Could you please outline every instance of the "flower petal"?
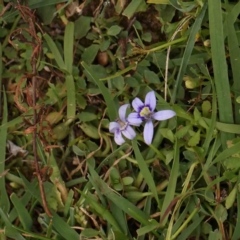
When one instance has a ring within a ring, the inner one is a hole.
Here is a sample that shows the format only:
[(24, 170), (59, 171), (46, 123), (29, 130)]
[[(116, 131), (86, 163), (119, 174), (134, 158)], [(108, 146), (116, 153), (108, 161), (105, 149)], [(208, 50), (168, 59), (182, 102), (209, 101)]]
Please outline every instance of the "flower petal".
[(174, 111), (170, 110), (163, 110), (159, 111), (153, 114), (152, 117), (156, 120), (162, 121), (165, 120), (169, 119), (175, 116), (176, 114)]
[(138, 98), (136, 98), (132, 101), (132, 105), (135, 111), (138, 112), (139, 112), (142, 107), (144, 107), (144, 105), (142, 101)]
[(109, 130), (112, 134), (113, 133), (118, 129), (120, 129), (120, 127), (119, 123), (115, 122), (110, 122), (109, 126)]
[(115, 130), (114, 138), (115, 142), (119, 145), (122, 145), (125, 141), (122, 136), (121, 131), (117, 130), (116, 132)]
[(144, 127), (144, 134), (143, 132), (145, 143), (149, 145), (150, 144), (152, 143), (153, 133), (153, 129), (154, 129), (152, 121), (150, 120), (151, 121), (147, 121)]
[(124, 130), (122, 132), (125, 137), (131, 140), (135, 138), (136, 134), (132, 127), (130, 126), (126, 126), (128, 127)]
[(128, 121), (130, 125), (139, 126), (141, 125), (142, 121), (143, 121), (141, 117), (139, 117), (139, 114), (135, 112), (136, 113), (130, 113), (127, 119), (127, 121)]
[(145, 98), (145, 105), (149, 106), (151, 111), (153, 112), (156, 106), (156, 99), (154, 91), (152, 91), (148, 93)]
[(125, 104), (120, 107), (118, 113), (119, 111), (119, 117), (122, 122), (126, 122), (126, 120), (125, 115), (126, 117), (126, 111), (130, 104)]

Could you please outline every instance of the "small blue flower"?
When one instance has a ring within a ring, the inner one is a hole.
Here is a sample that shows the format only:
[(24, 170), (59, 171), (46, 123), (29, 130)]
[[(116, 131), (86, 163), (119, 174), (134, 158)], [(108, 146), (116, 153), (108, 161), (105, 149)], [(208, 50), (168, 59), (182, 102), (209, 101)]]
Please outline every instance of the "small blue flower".
[(154, 112), (156, 105), (156, 98), (153, 90), (146, 95), (144, 104), (139, 98), (135, 98), (132, 103), (133, 108), (137, 112), (131, 113), (129, 114), (128, 119), (129, 124), (137, 126), (140, 126), (142, 122), (146, 122), (144, 128), (144, 132), (143, 134), (146, 144), (151, 144), (153, 136), (154, 131), (153, 120), (156, 120), (161, 121), (169, 119), (175, 116), (176, 114), (174, 111), (170, 110), (163, 110), (156, 112)]
[(119, 109), (119, 119), (114, 122), (110, 122), (109, 128), (109, 132), (114, 133), (114, 138), (115, 142), (119, 145), (123, 144), (125, 141), (122, 136), (122, 134), (127, 138), (131, 140), (135, 138), (136, 134), (132, 127), (130, 126), (127, 118), (125, 118), (126, 114), (126, 111), (129, 106), (129, 104), (123, 104)]

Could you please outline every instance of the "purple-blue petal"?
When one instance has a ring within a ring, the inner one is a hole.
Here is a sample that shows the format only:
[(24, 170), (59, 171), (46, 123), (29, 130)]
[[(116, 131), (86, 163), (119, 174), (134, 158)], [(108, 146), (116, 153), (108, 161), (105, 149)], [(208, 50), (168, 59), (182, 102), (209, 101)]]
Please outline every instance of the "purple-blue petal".
[(119, 111), (119, 117), (122, 122), (125, 122), (126, 120), (125, 115), (126, 117), (126, 111), (129, 106), (129, 104), (125, 104), (120, 107), (118, 113)]
[(149, 106), (152, 113), (156, 107), (156, 99), (154, 91), (152, 91), (148, 93), (147, 94), (145, 98), (145, 106)]
[(116, 132), (115, 130), (114, 138), (115, 142), (119, 145), (122, 145), (125, 141), (122, 136), (121, 132), (118, 130)]
[(118, 129), (120, 129), (120, 127), (119, 123), (115, 122), (110, 122), (109, 126), (109, 130), (112, 134), (113, 133)]
[(144, 132), (143, 134), (145, 143), (149, 145), (152, 143), (153, 135), (153, 128), (154, 130), (153, 124), (151, 120), (150, 120), (148, 121), (147, 121), (144, 127)]
[(132, 101), (132, 105), (135, 111), (137, 112), (141, 111), (139, 110), (144, 107), (144, 105), (142, 101), (138, 98), (136, 98)]
[(156, 120), (161, 121), (169, 119), (175, 116), (176, 114), (174, 111), (170, 110), (163, 110), (159, 111), (153, 114), (152, 117), (153, 118)]
[(130, 125), (139, 126), (140, 126), (143, 120), (142, 119), (139, 115), (139, 114), (135, 112), (136, 113), (130, 113), (128, 116), (127, 121), (128, 121)]
[(135, 138), (136, 134), (132, 127), (131, 126), (127, 126), (125, 130), (122, 131), (123, 135), (127, 138), (131, 140)]

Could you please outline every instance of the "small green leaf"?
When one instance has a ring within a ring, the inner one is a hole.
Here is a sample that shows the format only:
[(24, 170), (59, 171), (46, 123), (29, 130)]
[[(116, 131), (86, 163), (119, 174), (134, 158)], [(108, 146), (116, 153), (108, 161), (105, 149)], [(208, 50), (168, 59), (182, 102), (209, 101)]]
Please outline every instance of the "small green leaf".
[(113, 185), (121, 183), (120, 182), (120, 175), (118, 170), (114, 167), (112, 169), (111, 167), (110, 174), (110, 180), (112, 184)]
[(107, 31), (107, 34), (113, 36), (115, 36), (119, 34), (122, 29), (123, 28), (117, 25), (113, 25), (115, 26), (111, 26)]
[(84, 112), (86, 111), (82, 112), (78, 115), (79, 120), (82, 122), (87, 122), (97, 119), (97, 115), (93, 113), (89, 112)]
[(188, 145), (193, 147), (197, 145), (199, 143), (200, 139), (200, 130), (198, 130), (190, 139), (188, 142)]
[(142, 34), (142, 40), (146, 42), (151, 42), (152, 38), (152, 34), (150, 32), (146, 32)]
[(107, 50), (108, 50), (109, 47), (111, 43), (110, 39), (103, 39), (101, 44), (100, 45), (100, 51), (103, 52)]
[(182, 138), (187, 134), (191, 127), (192, 126), (189, 125), (182, 127), (177, 130), (176, 134), (175, 134), (178, 139)]
[(87, 105), (86, 99), (81, 95), (83, 94), (77, 93), (76, 96), (76, 100), (77, 106), (81, 108), (81, 109), (85, 109)]
[(203, 222), (202, 225), (202, 230), (201, 231), (205, 234), (209, 234), (210, 232), (211, 230), (212, 232), (212, 225), (211, 225), (207, 222)]
[(82, 60), (88, 64), (91, 64), (94, 60), (95, 59), (97, 54), (99, 50), (99, 45), (95, 44), (92, 45), (84, 50), (83, 54), (82, 55)]
[(238, 157), (231, 157), (229, 158), (224, 161), (224, 165), (225, 165), (227, 169), (236, 169), (240, 168), (240, 158)]
[(222, 204), (220, 204), (216, 207), (215, 212), (216, 216), (220, 222), (221, 220), (222, 224), (227, 218), (228, 215), (227, 210)]
[(91, 24), (90, 26), (92, 19), (92, 17), (82, 16), (80, 16), (75, 22), (74, 32), (75, 36), (76, 39), (80, 39), (84, 37), (88, 32), (91, 28)]
[(177, 116), (184, 119), (188, 120), (193, 121), (193, 119), (191, 115), (184, 110), (178, 105), (174, 105), (173, 108), (174, 112), (175, 111)]
[(173, 144), (174, 142), (174, 137), (173, 133), (170, 129), (164, 128), (159, 130), (161, 131), (160, 132), (162, 135), (164, 137), (171, 141)]
[(226, 209), (230, 209), (233, 205), (236, 200), (237, 200), (236, 198), (237, 190), (237, 186), (234, 186), (234, 187), (230, 193), (226, 198), (226, 200), (225, 205)]
[(127, 84), (131, 87), (139, 87), (139, 83), (135, 78), (131, 77), (129, 77), (125, 78), (126, 85)]
[(240, 103), (240, 96), (239, 96), (236, 98), (236, 102), (239, 103)]
[(72, 148), (73, 152), (78, 156), (86, 156), (87, 152), (82, 150), (78, 147), (75, 145), (73, 145)]
[(149, 70), (145, 70), (144, 72), (144, 76), (148, 84), (149, 83), (154, 83), (159, 84), (160, 82), (159, 78), (156, 73), (153, 73), (155, 72)]
[(86, 83), (85, 79), (81, 77), (77, 77), (76, 80), (76, 89), (80, 90), (78, 89), (84, 89), (85, 91), (86, 87)]
[(124, 89), (124, 83), (125, 85), (124, 80), (124, 78), (122, 76), (118, 76), (118, 77), (112, 79), (114, 85), (119, 91), (120, 89), (120, 91)]
[(210, 113), (212, 106), (211, 107), (211, 102), (207, 100), (203, 102), (202, 105), (202, 113), (204, 117), (209, 117), (211, 114)]
[(134, 179), (131, 177), (125, 177), (123, 178), (122, 179), (123, 185), (131, 185), (133, 183)]
[(194, 110), (194, 119), (195, 121), (199, 121), (200, 117), (201, 119), (201, 114), (198, 109), (198, 108), (195, 107)]

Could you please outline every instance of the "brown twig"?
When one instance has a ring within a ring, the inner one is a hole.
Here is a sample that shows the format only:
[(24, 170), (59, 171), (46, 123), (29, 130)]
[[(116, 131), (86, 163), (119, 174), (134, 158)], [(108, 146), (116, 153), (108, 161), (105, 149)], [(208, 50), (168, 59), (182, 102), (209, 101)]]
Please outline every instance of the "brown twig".
[[(27, 43), (31, 44), (33, 50), (32, 52), (31, 59), (32, 73), (31, 77), (32, 83), (32, 102), (31, 102), (33, 110), (33, 128), (31, 129), (33, 138), (33, 150), (35, 170), (35, 173), (37, 177), (41, 196), (43, 207), (46, 213), (50, 217), (52, 217), (52, 214), (49, 209), (47, 203), (43, 185), (43, 181), (41, 175), (41, 171), (39, 165), (39, 159), (37, 151), (37, 136), (38, 138), (37, 130), (38, 132), (37, 124), (39, 123), (37, 109), (37, 93), (36, 95), (37, 87), (37, 81), (38, 75), (37, 69), (38, 59), (41, 54), (41, 40), (36, 32), (35, 26), (40, 27), (35, 22), (35, 16), (33, 12), (27, 6), (23, 6), (19, 4), (16, 7), (21, 14), (23, 20), (30, 26), (26, 29), (16, 30), (17, 35), (21, 37), (22, 31), (26, 31), (31, 37), (33, 41)], [(9, 40), (10, 44), (12, 44), (10, 36)], [(15, 98), (15, 102), (19, 101)]]
[[(41, 195), (43, 206), (43, 207), (45, 211), (49, 217), (52, 217), (52, 215), (49, 209), (47, 204), (46, 197), (44, 190), (43, 183), (41, 178), (40, 169), (38, 161), (37, 146), (37, 129), (34, 129), (33, 134), (33, 150), (35, 166), (36, 174), (38, 179), (39, 187)], [(37, 71), (36, 66), (37, 62), (35, 58), (34, 58), (32, 66), (33, 74), (32, 80), (33, 92), (32, 96), (33, 110), (33, 121), (34, 127), (37, 123), (37, 119), (38, 117), (36, 108), (36, 77)]]

